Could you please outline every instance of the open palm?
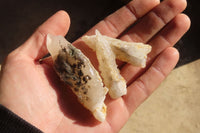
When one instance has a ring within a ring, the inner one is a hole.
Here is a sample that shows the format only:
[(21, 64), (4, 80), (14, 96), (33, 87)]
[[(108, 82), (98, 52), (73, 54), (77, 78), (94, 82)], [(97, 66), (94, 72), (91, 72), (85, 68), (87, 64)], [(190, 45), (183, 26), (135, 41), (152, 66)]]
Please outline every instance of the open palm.
[[(114, 13), (102, 20), (85, 34), (90, 35), (94, 34), (96, 28), (104, 35), (128, 41), (143, 42), (152, 45), (152, 51), (148, 56), (147, 67), (143, 69), (122, 62), (118, 62), (122, 75), (126, 80), (128, 93), (120, 99), (113, 100), (108, 97), (105, 102), (108, 108), (106, 121), (100, 123), (94, 119), (90, 112), (81, 106), (72, 92), (68, 87), (61, 82), (53, 70), (52, 63), (45, 61), (39, 64), (39, 60), (48, 53), (45, 44), (45, 40), (48, 33), (56, 35), (61, 35), (65, 36), (68, 30), (70, 23), (69, 17), (66, 12), (62, 11), (58, 12), (41, 25), (36, 31), (25, 43), (8, 55), (2, 69), (0, 81), (0, 103), (33, 125), (45, 132), (72, 133), (80, 132), (93, 133), (107, 133), (118, 132), (126, 122), (132, 113), (158, 86), (175, 66), (178, 60), (179, 55), (176, 49), (172, 47), (182, 36), (188, 29), (190, 25), (190, 21), (188, 17), (181, 13), (186, 7), (186, 0), (166, 0), (161, 3), (157, 0), (134, 0)], [(93, 52), (79, 39), (73, 44), (82, 50), (91, 60), (97, 67), (97, 62)]]

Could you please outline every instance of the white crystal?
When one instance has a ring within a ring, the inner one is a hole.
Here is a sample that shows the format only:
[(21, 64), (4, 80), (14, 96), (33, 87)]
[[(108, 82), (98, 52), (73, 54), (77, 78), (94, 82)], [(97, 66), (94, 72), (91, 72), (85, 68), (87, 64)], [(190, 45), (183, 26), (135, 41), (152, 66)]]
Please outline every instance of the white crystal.
[[(104, 121), (106, 117), (106, 106), (104, 103), (108, 90), (105, 86), (104, 88), (103, 85), (100, 75), (99, 77), (99, 74), (92, 65), (87, 57), (79, 50), (74, 47), (62, 36), (58, 36), (48, 35), (47, 38), (47, 43), (46, 41), (47, 48), (51, 55), (54, 61), (54, 63), (59, 54), (59, 51), (63, 49), (64, 47), (66, 50), (66, 51), (71, 48), (73, 48), (76, 53), (81, 59), (84, 63), (84, 67), (81, 68), (82, 71), (84, 75), (88, 75), (92, 78), (89, 80), (88, 80), (84, 87), (87, 87), (87, 94), (82, 93), (84, 92), (79, 91), (75, 91), (73, 87), (77, 87), (73, 84), (71, 88), (79, 100), (81, 104), (83, 104), (84, 107), (91, 111), (96, 119), (100, 121)], [(68, 60), (72, 60), (74, 59), (70, 59)], [(80, 88), (79, 88), (80, 90), (82, 89)], [(76, 86), (79, 87), (81, 86)]]
[[(112, 49), (115, 54), (117, 59), (127, 62), (135, 66), (143, 67), (143, 69), (146, 65), (147, 54), (151, 51), (151, 46), (146, 44), (141, 43), (129, 42), (124, 41), (117, 39), (102, 35), (102, 38), (105, 40), (107, 40)], [(90, 36), (83, 36), (82, 39), (87, 45), (95, 51), (96, 51), (96, 42), (95, 37), (96, 39), (97, 35), (94, 35)]]
[(109, 89), (109, 93), (112, 98), (117, 98), (126, 94), (127, 93), (126, 86), (126, 82), (122, 76), (121, 77), (120, 72), (117, 67), (115, 60), (116, 58), (123, 61), (127, 62), (135, 66), (143, 67), (147, 66), (146, 65), (147, 54), (151, 51), (151, 47), (152, 46), (141, 43), (128, 42), (106, 36), (101, 35), (99, 31), (97, 29), (96, 31), (96, 35), (88, 36), (83, 36), (82, 39), (87, 45), (95, 51), (96, 51), (97, 58), (99, 62), (99, 68), (101, 72), (105, 86)]
[(121, 96), (126, 94), (127, 92), (126, 87), (126, 83), (124, 79), (120, 74), (120, 71), (118, 70), (115, 58), (116, 58), (114, 52), (113, 52), (111, 47), (108, 41), (104, 39), (100, 32), (96, 31), (96, 36), (95, 40), (96, 44), (96, 52), (97, 58), (99, 62), (99, 70), (101, 71), (101, 75), (103, 78), (104, 83), (107, 88), (109, 88), (109, 93), (112, 98), (118, 98)]

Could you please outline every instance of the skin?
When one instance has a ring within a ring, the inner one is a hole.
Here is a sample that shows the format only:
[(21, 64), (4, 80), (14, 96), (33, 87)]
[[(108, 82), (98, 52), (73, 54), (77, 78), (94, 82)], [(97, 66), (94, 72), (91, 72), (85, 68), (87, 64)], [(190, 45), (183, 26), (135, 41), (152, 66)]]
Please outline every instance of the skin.
[[(127, 86), (128, 94), (116, 100), (110, 99), (108, 95), (105, 102), (107, 106), (107, 117), (105, 121), (100, 123), (94, 119), (90, 112), (85, 109), (77, 101), (75, 96), (67, 86), (62, 83), (56, 75), (52, 67), (52, 61), (44, 61), (40, 64), (38, 60), (48, 53), (45, 44), (46, 35), (49, 33), (55, 35), (61, 35), (65, 36), (68, 31), (70, 24), (70, 20), (68, 14), (64, 11), (60, 11), (56, 13), (40, 26), (26, 42), (8, 55), (2, 67), (0, 78), (0, 103), (15, 113), (22, 118), (43, 131), (49, 133), (59, 132), (60, 133), (82, 132), (93, 133), (116, 133), (122, 128), (136, 108), (152, 93), (172, 70), (175, 66), (179, 57), (179, 53), (173, 46), (184, 34), (190, 28), (190, 21), (188, 17), (181, 13), (186, 7), (186, 0), (165, 0), (161, 3), (157, 0), (135, 0), (123, 7), (101, 21), (87, 32), (86, 35), (90, 35), (94, 34), (95, 29), (98, 29), (102, 34), (127, 41), (131, 41), (147, 43), (152, 46), (152, 51), (148, 56), (147, 67), (143, 69), (118, 61), (122, 76), (126, 79), (128, 87)], [(97, 68), (97, 62), (93, 52), (79, 39), (73, 44), (82, 50), (91, 60)]]

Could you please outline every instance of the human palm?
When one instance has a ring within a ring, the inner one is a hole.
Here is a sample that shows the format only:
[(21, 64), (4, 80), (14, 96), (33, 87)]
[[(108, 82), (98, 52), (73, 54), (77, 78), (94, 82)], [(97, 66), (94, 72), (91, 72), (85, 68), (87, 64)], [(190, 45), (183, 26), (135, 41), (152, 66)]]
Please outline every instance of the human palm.
[[(120, 98), (113, 100), (107, 97), (105, 102), (107, 106), (107, 117), (105, 121), (101, 123), (95, 120), (89, 111), (83, 108), (69, 88), (60, 81), (53, 69), (51, 60), (45, 60), (41, 64), (38, 60), (48, 53), (45, 44), (45, 40), (48, 33), (56, 35), (61, 35), (65, 36), (68, 30), (70, 23), (67, 13), (63, 11), (59, 11), (38, 28), (34, 34), (21, 46), (9, 54), (2, 68), (0, 83), (0, 103), (33, 125), (45, 132), (74, 132), (81, 132), (94, 133), (103, 132), (105, 133), (118, 132), (129, 118), (132, 113), (158, 86), (175, 66), (178, 60), (178, 53), (176, 49), (172, 47), (182, 36), (189, 28), (190, 22), (187, 16), (181, 13), (186, 7), (186, 0), (166, 0), (160, 4), (158, 0), (134, 0), (106, 18), (101, 21), (85, 34), (89, 35), (94, 34), (95, 29), (98, 29), (102, 34), (127, 41), (131, 41), (149, 43), (152, 47), (152, 51), (148, 56), (147, 67), (143, 69), (118, 61), (122, 76), (126, 79), (128, 94)], [(73, 44), (82, 50), (91, 60), (97, 68), (97, 62), (93, 52), (79, 39)]]

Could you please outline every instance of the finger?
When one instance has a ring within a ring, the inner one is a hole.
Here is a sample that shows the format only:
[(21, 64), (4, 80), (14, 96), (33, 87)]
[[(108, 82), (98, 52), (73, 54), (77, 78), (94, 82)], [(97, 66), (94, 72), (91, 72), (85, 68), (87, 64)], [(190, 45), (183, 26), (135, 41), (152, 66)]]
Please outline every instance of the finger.
[(106, 35), (114, 38), (118, 36), (126, 29), (135, 22), (136, 22), (138, 18), (142, 17), (144, 15), (157, 5), (159, 4), (159, 0), (133, 0), (126, 5), (121, 8), (101, 21), (97, 24), (85, 34), (88, 35), (92, 35), (94, 34), (96, 29), (97, 29), (104, 35)]
[[(168, 23), (178, 14), (182, 12), (186, 7), (187, 3), (186, 4), (186, 0), (175, 0), (177, 1), (171, 0), (166, 0), (161, 3), (145, 16), (124, 35), (122, 35), (120, 39), (123, 40), (128, 41), (141, 42), (146, 43), (154, 36)], [(139, 77), (137, 76), (141, 74), (137, 72), (142, 69), (139, 68), (135, 68), (134, 71), (134, 77)], [(120, 61), (119, 66), (121, 69), (124, 64), (123, 62), (122, 62), (121, 63)], [(128, 76), (130, 77), (133, 76), (129, 74)], [(128, 82), (129, 83), (130, 83), (129, 79)]]
[(178, 52), (175, 48), (169, 47), (159, 55), (155, 61), (149, 69), (140, 77), (127, 88), (128, 89), (127, 96), (126, 94), (123, 98), (128, 110), (130, 114), (153, 92), (166, 77), (171, 71), (175, 66), (177, 62), (179, 57), (179, 53)]
[(174, 46), (181, 37), (187, 32), (189, 28), (191, 23), (189, 17), (187, 15), (183, 14), (179, 14), (163, 29), (160, 33), (150, 40), (149, 44), (152, 46), (152, 50), (150, 54), (148, 56), (148, 62), (150, 62), (162, 51), (166, 48), (172, 46)]
[[(189, 28), (190, 26), (190, 20), (186, 15), (182, 14), (178, 15), (177, 15), (170, 23), (166, 25), (166, 27), (157, 34), (153, 39), (149, 41), (149, 43), (152, 47), (152, 50), (150, 54), (148, 55), (147, 66), (153, 61), (156, 56), (160, 54), (160, 52), (161, 52), (168, 47), (170, 47), (174, 45), (185, 33)], [(138, 76), (142, 74), (145, 69), (140, 69), (142, 68), (135, 67), (129, 64), (126, 64), (121, 70), (122, 75), (124, 76), (128, 84), (132, 83)]]
[[(155, 6), (159, 4), (159, 0), (134, 0), (132, 1), (118, 10), (101, 21), (88, 31), (85, 35), (92, 35), (94, 34), (96, 29), (98, 29), (101, 33), (101, 34), (109, 36), (115, 38), (117, 37), (140, 18), (155, 7)], [(77, 48), (81, 49), (81, 50), (90, 60), (96, 69), (97, 67), (98, 69), (98, 64), (97, 59), (95, 55), (95, 52), (90, 49), (88, 49), (88, 46), (79, 39), (73, 43)]]
[(172, 19), (178, 14), (182, 12), (186, 7), (187, 3), (186, 4), (186, 0), (165, 0), (140, 20), (133, 28), (129, 30), (127, 34), (120, 39), (124, 40), (138, 42), (142, 42), (146, 43), (150, 39)]
[(45, 43), (46, 36), (47, 34), (60, 35), (65, 36), (68, 31), (70, 24), (70, 19), (68, 15), (65, 11), (59, 11), (52, 16), (40, 26), (38, 28), (30, 38), (20, 47), (18, 48), (20, 49), (19, 51), (23, 52), (23, 54), (27, 55), (32, 58), (32, 59), (37, 60), (41, 58), (48, 53), (47, 50)]

